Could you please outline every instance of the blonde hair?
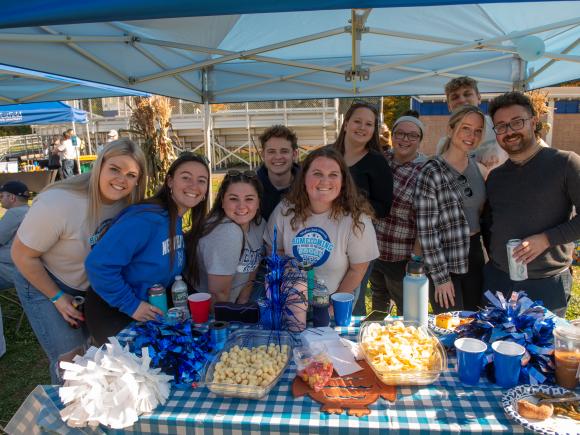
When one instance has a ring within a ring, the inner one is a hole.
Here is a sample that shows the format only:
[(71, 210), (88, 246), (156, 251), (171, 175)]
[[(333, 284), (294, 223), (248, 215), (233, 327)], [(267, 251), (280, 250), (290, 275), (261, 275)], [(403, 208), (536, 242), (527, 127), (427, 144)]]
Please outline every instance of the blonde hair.
[[(478, 107), (470, 105), (466, 105), (458, 108), (452, 113), (449, 119), (448, 123), (448, 127), (454, 130), (457, 125), (469, 114), (474, 113), (480, 115), (482, 119), (485, 127), (485, 116), (481, 110)], [(447, 136), (440, 153), (441, 154), (445, 153), (449, 148), (451, 144), (451, 136)]]
[(100, 222), (100, 212), (103, 201), (99, 186), (100, 175), (104, 164), (108, 159), (118, 156), (128, 156), (134, 159), (139, 167), (139, 175), (136, 188), (123, 200), (128, 205), (141, 201), (145, 195), (147, 172), (147, 165), (145, 156), (141, 148), (132, 141), (126, 138), (121, 139), (108, 143), (93, 165), (92, 172), (81, 174), (55, 183), (46, 187), (43, 191), (55, 189), (60, 189), (84, 194), (88, 199), (88, 207), (87, 220), (91, 231), (95, 230)]

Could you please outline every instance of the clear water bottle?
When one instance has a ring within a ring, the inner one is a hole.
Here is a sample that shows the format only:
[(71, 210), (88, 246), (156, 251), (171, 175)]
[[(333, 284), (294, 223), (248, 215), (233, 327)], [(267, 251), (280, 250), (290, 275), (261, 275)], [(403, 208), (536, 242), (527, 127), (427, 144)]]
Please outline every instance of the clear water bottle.
[(426, 276), (423, 261), (412, 259), (407, 264), (406, 271), (406, 275), (403, 280), (403, 316), (405, 321), (416, 321), (421, 325), (426, 327), (428, 323), (428, 312), (429, 284)]
[(182, 310), (185, 319), (191, 318), (188, 307), (188, 291), (187, 284), (183, 280), (181, 275), (177, 275), (173, 284), (171, 288), (172, 302), (173, 300), (173, 306)]

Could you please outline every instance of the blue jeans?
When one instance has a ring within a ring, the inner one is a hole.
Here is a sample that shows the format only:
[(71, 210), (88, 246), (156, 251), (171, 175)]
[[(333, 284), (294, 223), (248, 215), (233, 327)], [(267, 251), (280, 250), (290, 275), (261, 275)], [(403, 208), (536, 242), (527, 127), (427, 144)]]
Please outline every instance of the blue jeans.
[(509, 273), (504, 272), (493, 265), (490, 260), (484, 267), (484, 278), (483, 285), (484, 291), (491, 290), (494, 295), (496, 291), (501, 291), (507, 300), (511, 295), (512, 291), (525, 291), (529, 298), (535, 301), (541, 301), (543, 306), (550, 310), (559, 317), (564, 317), (571, 293), (572, 281), (572, 277), (568, 269), (556, 275), (549, 277), (537, 279), (529, 279), (522, 281), (512, 281), (509, 276)]
[(62, 162), (62, 166), (61, 168), (63, 180), (64, 179), (74, 176), (74, 171), (75, 161), (71, 159), (64, 159)]
[[(29, 321), (38, 340), (49, 360), (51, 380), (53, 384), (58, 384), (60, 380), (58, 374), (58, 360), (60, 356), (86, 345), (88, 340), (88, 333), (84, 325), (77, 329), (73, 328), (67, 323), (51, 301), (41, 292), (35, 288), (32, 284), (17, 271), (14, 277), (14, 281), (18, 296)], [(71, 296), (84, 296), (84, 292), (70, 288), (51, 275), (58, 287)]]
[(13, 281), (13, 277), (16, 269), (13, 264), (4, 263), (0, 262), (0, 291), (3, 290), (9, 289), (14, 287)]

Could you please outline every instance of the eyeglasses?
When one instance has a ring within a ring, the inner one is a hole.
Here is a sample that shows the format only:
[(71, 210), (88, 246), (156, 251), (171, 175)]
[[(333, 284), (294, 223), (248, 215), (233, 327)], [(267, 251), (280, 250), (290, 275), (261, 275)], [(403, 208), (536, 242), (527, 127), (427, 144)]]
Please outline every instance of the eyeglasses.
[(509, 127), (513, 131), (517, 131), (521, 130), (524, 126), (526, 121), (533, 119), (531, 118), (519, 118), (512, 120), (508, 123), (501, 123), (493, 127), (494, 132), (497, 134), (503, 134), (507, 133)]
[(418, 141), (420, 139), (420, 135), (417, 133), (412, 132), (410, 133), (406, 133), (399, 131), (393, 133), (393, 137), (398, 140), (405, 140), (405, 139), (412, 142)]
[(226, 177), (231, 178), (238, 178), (253, 179), (257, 178), (257, 175), (255, 171), (251, 170), (246, 170), (242, 171), (235, 169), (231, 169), (233, 170), (229, 170), (226, 174)]
[(466, 197), (470, 197), (474, 194), (472, 190), (469, 186), (467, 178), (462, 174), (457, 177), (457, 181), (458, 181), (461, 187), (463, 187), (463, 192)]

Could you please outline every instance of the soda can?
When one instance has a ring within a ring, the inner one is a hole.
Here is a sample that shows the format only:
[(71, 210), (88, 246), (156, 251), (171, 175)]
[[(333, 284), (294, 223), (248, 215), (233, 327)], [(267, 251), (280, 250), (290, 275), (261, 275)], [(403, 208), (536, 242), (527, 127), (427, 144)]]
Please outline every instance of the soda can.
[(73, 307), (79, 311), (84, 312), (84, 308), (85, 298), (81, 296), (74, 296), (72, 302)]
[(523, 281), (528, 279), (527, 269), (527, 265), (522, 262), (517, 262), (513, 257), (513, 253), (514, 249), (518, 247), (522, 242), (520, 239), (511, 239), (506, 243), (510, 279), (513, 281)]
[(180, 323), (184, 321), (184, 314), (182, 309), (178, 307), (175, 307), (168, 310), (166, 315), (167, 323), (173, 325)]

